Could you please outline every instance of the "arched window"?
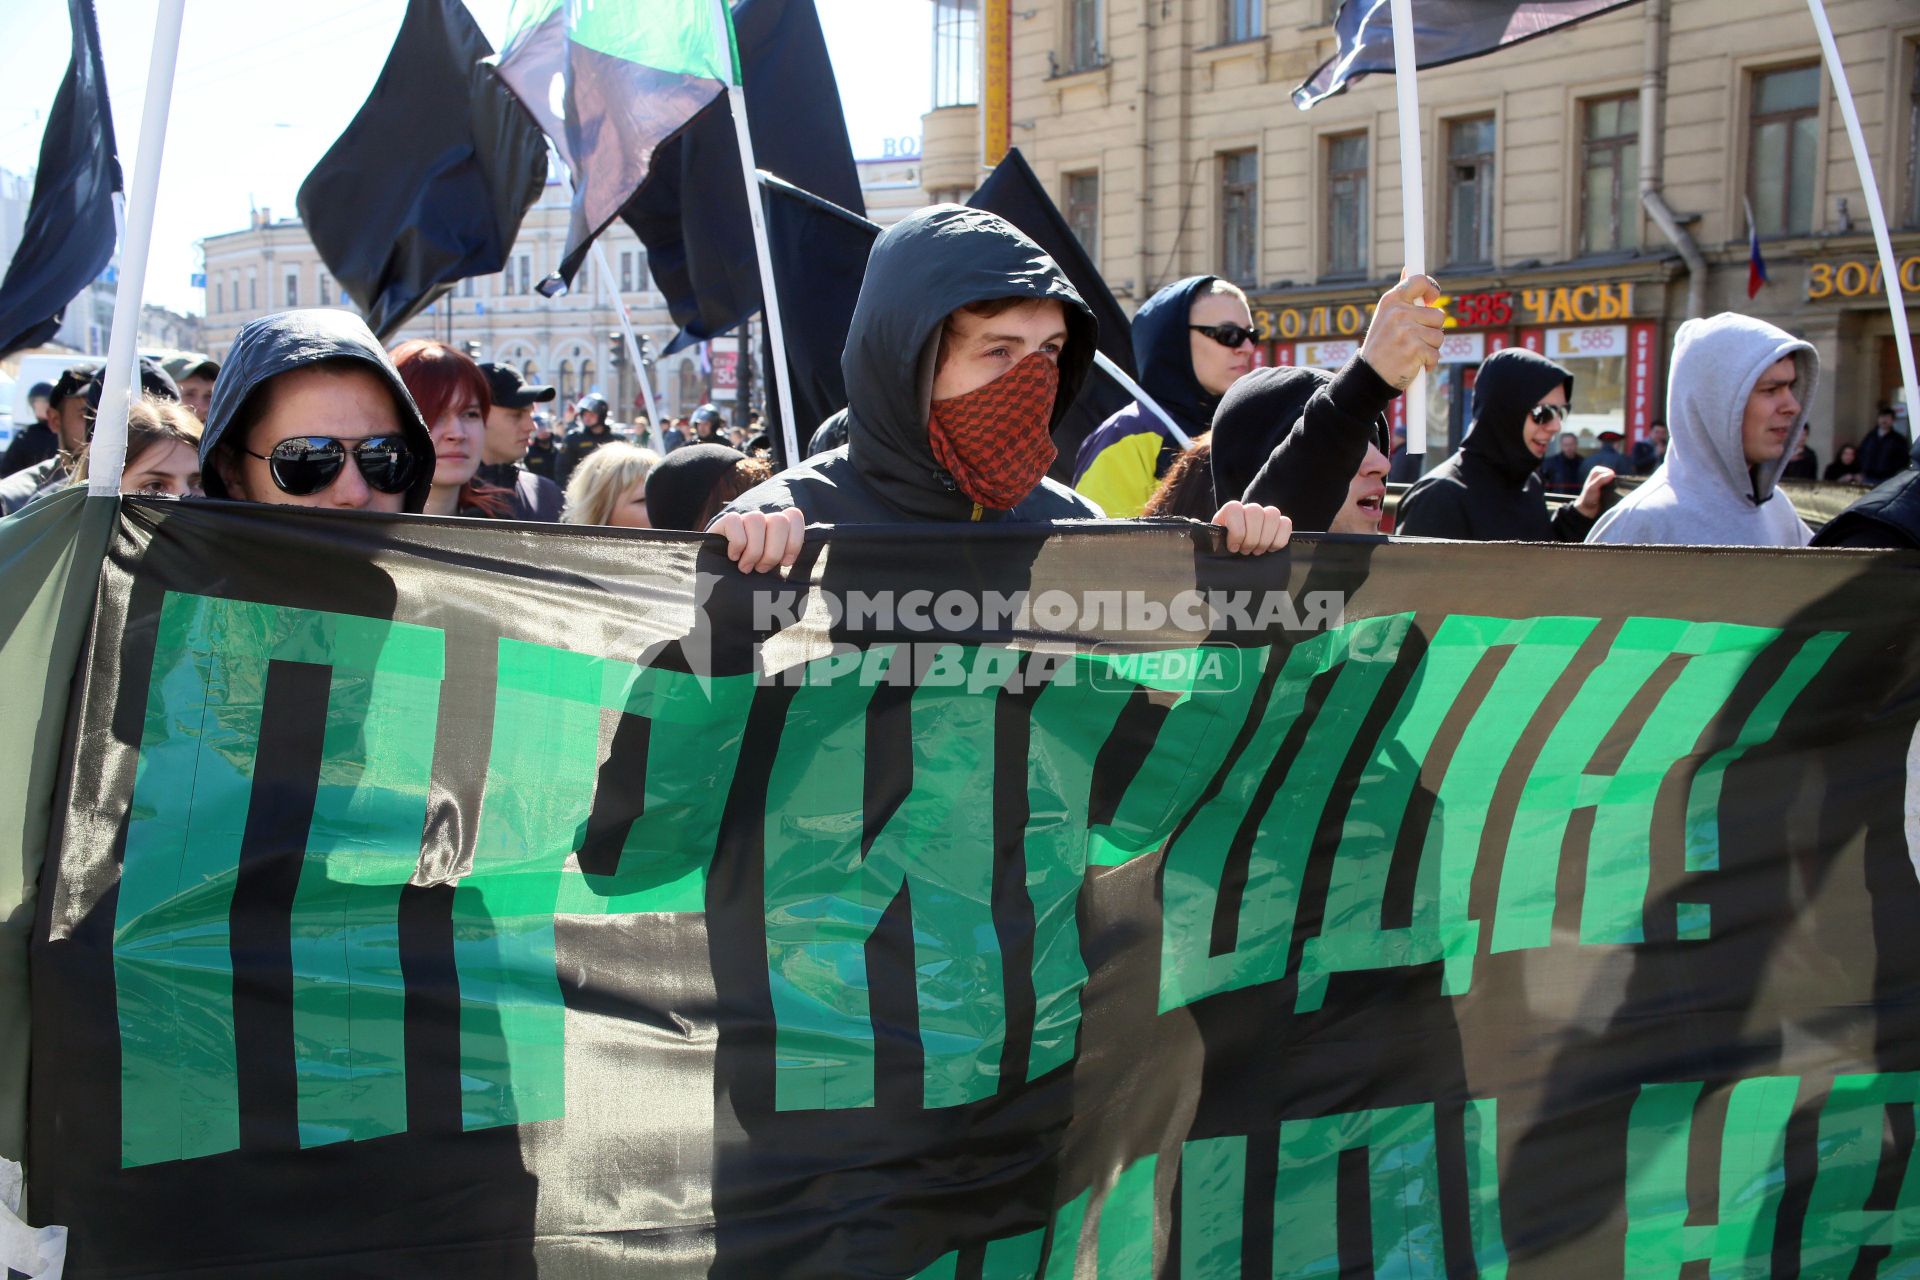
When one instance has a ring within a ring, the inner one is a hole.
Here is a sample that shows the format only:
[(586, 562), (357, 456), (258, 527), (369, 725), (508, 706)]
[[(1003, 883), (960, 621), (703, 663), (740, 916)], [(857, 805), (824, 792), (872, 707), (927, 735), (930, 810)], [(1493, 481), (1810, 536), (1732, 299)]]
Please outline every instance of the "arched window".
[(563, 402), (571, 400), (574, 394), (573, 385), (573, 377), (574, 367), (571, 359), (562, 359), (558, 367), (558, 375), (557, 384), (559, 400)]
[(539, 371), (535, 361), (529, 359), (523, 362), (522, 369), (523, 379), (530, 384), (539, 382)]
[(578, 390), (580, 395), (588, 394), (596, 389), (596, 371), (594, 361), (590, 358), (583, 358), (580, 365), (579, 385)]

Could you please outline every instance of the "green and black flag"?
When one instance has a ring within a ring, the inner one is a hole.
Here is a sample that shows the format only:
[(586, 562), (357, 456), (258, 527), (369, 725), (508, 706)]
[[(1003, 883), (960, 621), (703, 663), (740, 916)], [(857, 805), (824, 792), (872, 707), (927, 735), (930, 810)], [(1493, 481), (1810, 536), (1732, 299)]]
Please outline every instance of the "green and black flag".
[(839, 529), (812, 540), (790, 576), (738, 574), (716, 538), (67, 494), (0, 522), (0, 671), (41, 730), (0, 769), (0, 855), (39, 887), (37, 904), (1, 913), (0, 1014), (32, 983), (31, 1212), (70, 1229), (69, 1278), (857, 1277), (887, 1280), (1339, 1277), (1911, 1276), (1919, 1266), (1920, 852), (1920, 558), (1909, 553), (1405, 543), (1321, 535), (1248, 559), (1193, 522)]
[[(554, 293), (572, 281), (592, 244), (647, 178), (657, 149), (740, 78), (729, 8), (706, 0), (604, 0), (589, 5), (556, 0), (519, 0), (511, 16), (512, 34), (497, 64), (500, 76), (549, 131), (562, 158), (572, 172), (575, 192), (566, 254), (541, 291)], [(552, 100), (555, 74), (562, 78), (558, 112)], [(728, 14), (726, 32), (716, 31), (716, 11)]]

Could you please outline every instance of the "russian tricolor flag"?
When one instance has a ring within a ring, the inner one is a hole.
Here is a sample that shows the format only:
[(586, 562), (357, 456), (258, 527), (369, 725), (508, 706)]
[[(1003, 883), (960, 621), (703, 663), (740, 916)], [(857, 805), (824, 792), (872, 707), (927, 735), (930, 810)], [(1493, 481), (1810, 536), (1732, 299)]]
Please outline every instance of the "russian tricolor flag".
[(1761, 250), (1759, 238), (1751, 207), (1750, 200), (1744, 200), (1749, 232), (1749, 246), (1750, 252), (1748, 294), (1750, 301), (1756, 296), (1762, 286), (1771, 282)]

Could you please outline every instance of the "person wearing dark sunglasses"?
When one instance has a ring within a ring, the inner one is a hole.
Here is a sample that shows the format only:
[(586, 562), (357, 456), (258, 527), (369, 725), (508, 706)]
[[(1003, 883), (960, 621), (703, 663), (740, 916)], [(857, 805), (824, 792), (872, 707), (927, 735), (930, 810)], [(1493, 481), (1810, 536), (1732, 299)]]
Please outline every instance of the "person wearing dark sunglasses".
[[(1131, 333), (1139, 383), (1191, 440), (1207, 432), (1222, 395), (1253, 368), (1257, 336), (1245, 294), (1234, 284), (1213, 276), (1194, 276), (1165, 286), (1144, 303), (1132, 320)], [(1073, 487), (1113, 517), (1139, 516), (1181, 448), (1158, 415), (1136, 402), (1110, 417), (1083, 442), (1074, 462)]]
[(201, 445), (202, 481), (207, 497), (324, 508), (417, 513), (423, 509), (434, 478), (435, 452), (427, 427), (390, 359), (361, 319), (341, 310), (317, 309), (279, 313), (248, 323), (239, 334), (217, 380)]
[(1472, 395), (1473, 418), (1460, 449), (1414, 484), (1399, 504), (1395, 531), (1402, 535), (1484, 541), (1581, 542), (1600, 514), (1604, 494), (1616, 473), (1603, 465), (1587, 472), (1577, 499), (1549, 513), (1539, 468), (1570, 409), (1574, 378), (1566, 369), (1538, 354), (1518, 347), (1503, 349), (1488, 357), (1477, 372)]

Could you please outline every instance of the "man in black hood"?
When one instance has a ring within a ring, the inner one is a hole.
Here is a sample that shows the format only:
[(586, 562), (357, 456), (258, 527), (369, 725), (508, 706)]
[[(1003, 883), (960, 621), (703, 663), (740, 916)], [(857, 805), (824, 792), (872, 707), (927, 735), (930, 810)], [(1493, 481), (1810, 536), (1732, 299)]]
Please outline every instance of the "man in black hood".
[(1313, 368), (1277, 366), (1253, 370), (1228, 389), (1213, 418), (1210, 461), (1216, 495), (1278, 507), (1300, 531), (1377, 534), (1385, 497), (1390, 447), (1385, 408), (1422, 371), (1436, 367), (1444, 331), (1444, 313), (1427, 304), (1439, 300), (1439, 286), (1427, 276), (1401, 281), (1380, 299), (1359, 351), (1336, 374)]
[(1400, 502), (1395, 532), (1410, 536), (1489, 541), (1582, 541), (1600, 513), (1601, 494), (1614, 480), (1613, 469), (1598, 466), (1587, 475), (1577, 501), (1564, 506), (1550, 518), (1537, 469), (1570, 408), (1574, 379), (1563, 367), (1523, 348), (1507, 348), (1493, 354), (1480, 366), (1473, 392), (1474, 418), (1460, 450), (1413, 485)]
[[(847, 394), (848, 443), (774, 476), (731, 503), (715, 525), (743, 570), (792, 564), (806, 523), (1039, 522), (1102, 516), (1099, 507), (1045, 475), (1055, 456), (1050, 433), (1071, 404), (1091, 367), (1096, 327), (1090, 310), (1051, 258), (1009, 222), (982, 210), (942, 204), (918, 211), (883, 233), (872, 251), (842, 360)], [(1252, 554), (1282, 546), (1290, 527), (1278, 511), (1232, 502), (1215, 519), (1227, 529), (1229, 550)]]
[(421, 512), (434, 474), (434, 449), (426, 425), (388, 355), (359, 316), (339, 310), (315, 309), (278, 313), (249, 322), (238, 334), (215, 388), (201, 442), (202, 483), (207, 497), (322, 508)]

